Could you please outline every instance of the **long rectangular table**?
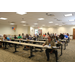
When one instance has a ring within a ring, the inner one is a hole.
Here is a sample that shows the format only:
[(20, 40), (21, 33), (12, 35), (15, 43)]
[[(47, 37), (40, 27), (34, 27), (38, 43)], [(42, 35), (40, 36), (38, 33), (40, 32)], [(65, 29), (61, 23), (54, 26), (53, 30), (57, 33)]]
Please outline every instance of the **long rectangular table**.
[[(19, 43), (21, 42), (9, 41), (0, 41), (5, 43), (5, 49), (6, 47), (6, 43), (11, 43), (15, 45), (15, 49), (14, 53), (19, 51), (16, 51), (16, 45), (19, 44), (23, 45), (30, 46), (30, 54), (29, 58), (33, 57), (34, 55), (32, 54), (33, 50), (32, 52), (33, 47), (38, 47), (46, 49), (48, 48), (49, 49), (58, 49), (56, 48), (58, 47), (54, 46), (51, 48), (51, 45), (50, 47), (46, 47), (41, 45), (32, 44), (28, 43), (21, 43), (23, 42)], [(56, 61), (57, 61), (57, 60), (56, 59)]]
[[(22, 41), (27, 43), (28, 42), (33, 42), (33, 44), (38, 43), (45, 43), (45, 41), (38, 41), (30, 40), (18, 39), (14, 39), (17, 41)], [(60, 44), (61, 48), (61, 54), (60, 57), (62, 54), (62, 47), (63, 43)], [(59, 44), (57, 42), (54, 44)], [(42, 52), (42, 48), (41, 51), (39, 52)], [(37, 52), (37, 50), (34, 51)], [(40, 47), (39, 46), (39, 48), (40, 48)], [(24, 48), (24, 50), (25, 50), (25, 49)]]
[[(27, 43), (28, 42), (33, 42), (33, 44), (38, 43), (45, 43), (45, 41), (38, 41), (30, 40), (18, 39), (14, 39), (17, 41), (22, 41)], [(62, 54), (62, 46), (63, 44), (61, 42), (60, 46), (61, 44), (61, 54), (60, 57)], [(42, 48), (41, 51), (39, 52), (42, 52)], [(34, 51), (37, 52), (37, 50)], [(57, 44), (56, 42), (55, 44)], [(25, 50), (25, 49), (24, 48), (24, 50)]]
[(28, 42), (39, 43), (44, 43), (46, 41), (41, 41), (29, 40), (19, 39), (15, 39), (13, 40), (19, 41)]

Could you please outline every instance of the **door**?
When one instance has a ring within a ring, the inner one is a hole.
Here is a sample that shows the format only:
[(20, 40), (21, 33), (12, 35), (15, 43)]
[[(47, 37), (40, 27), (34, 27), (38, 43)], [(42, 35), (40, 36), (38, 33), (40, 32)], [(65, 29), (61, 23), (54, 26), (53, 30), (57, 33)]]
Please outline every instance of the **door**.
[(73, 39), (75, 39), (75, 28), (73, 28)]
[(39, 29), (38, 32), (41, 36), (42, 34), (42, 29)]

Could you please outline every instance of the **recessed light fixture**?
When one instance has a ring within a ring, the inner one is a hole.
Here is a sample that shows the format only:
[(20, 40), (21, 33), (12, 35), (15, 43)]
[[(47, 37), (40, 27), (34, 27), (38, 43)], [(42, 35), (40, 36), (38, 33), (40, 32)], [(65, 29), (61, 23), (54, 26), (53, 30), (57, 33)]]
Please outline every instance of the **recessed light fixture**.
[(27, 25), (22, 25), (25, 26)]
[(44, 20), (44, 18), (38, 18), (38, 20)]
[(10, 23), (10, 25), (14, 25), (14, 23)]
[(66, 18), (68, 16), (72, 16), (72, 14), (65, 14)]
[(41, 25), (44, 26), (46, 25)]
[(26, 21), (21, 21), (21, 23), (26, 23)]
[(72, 24), (75, 24), (75, 22), (72, 22)]
[(3, 20), (7, 20), (7, 18), (5, 18), (1, 17), (0, 19)]
[(48, 22), (51, 23), (53, 23), (53, 21)]
[(70, 20), (68, 21), (74, 21), (74, 19)]
[(28, 13), (26, 12), (16, 12), (16, 14), (18, 14), (23, 15)]
[(37, 25), (39, 23), (34, 23), (34, 25)]
[(57, 25), (59, 24), (54, 24)]
[(58, 25), (61, 26), (63, 25)]

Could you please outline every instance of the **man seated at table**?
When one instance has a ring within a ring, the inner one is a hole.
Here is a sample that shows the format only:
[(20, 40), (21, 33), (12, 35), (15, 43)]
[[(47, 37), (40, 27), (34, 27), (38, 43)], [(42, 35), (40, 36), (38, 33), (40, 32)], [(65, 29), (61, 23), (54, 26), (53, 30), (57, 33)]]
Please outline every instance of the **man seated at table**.
[(60, 39), (64, 39), (64, 34), (62, 34), (60, 33), (59, 37)]
[(21, 39), (22, 37), (19, 33), (18, 39)]
[[(45, 53), (46, 51), (47, 61), (49, 61), (49, 53), (55, 53), (56, 58), (56, 62), (57, 60), (58, 56), (57, 58), (58, 53), (57, 50), (51, 49), (47, 49), (46, 49)], [(51, 36), (48, 36), (48, 40), (43, 44), (43, 46), (51, 44), (51, 47), (52, 49), (52, 46), (55, 46), (55, 44), (54, 40), (52, 40)]]

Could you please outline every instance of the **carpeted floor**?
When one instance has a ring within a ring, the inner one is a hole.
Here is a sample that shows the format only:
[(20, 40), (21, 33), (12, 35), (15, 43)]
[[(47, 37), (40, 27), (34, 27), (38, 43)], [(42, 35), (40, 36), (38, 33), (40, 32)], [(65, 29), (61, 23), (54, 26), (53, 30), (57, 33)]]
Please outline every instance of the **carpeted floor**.
[[(45, 50), (42, 52), (41, 53), (39, 48), (38, 50), (37, 48), (38, 52), (33, 52), (33, 53), (35, 56), (31, 58), (27, 58), (30, 56), (30, 50), (23, 50), (24, 47), (23, 46), (19, 46), (19, 48), (17, 48), (17, 52), (18, 51), (20, 52), (13, 53), (15, 49), (13, 48), (15, 47), (7, 47), (9, 48), (5, 50), (1, 48), (0, 49), (0, 62), (48, 62), (46, 60), (47, 60), (45, 52)], [(58, 50), (58, 55), (59, 59), (58, 57), (58, 62), (75, 62), (75, 40), (71, 40), (67, 47), (66, 46), (66, 50), (63, 50), (62, 53), (63, 53), (61, 57), (60, 54), (61, 52), (59, 48)], [(50, 61), (49, 62), (55, 62), (55, 56), (56, 55), (52, 54), (50, 56)]]

